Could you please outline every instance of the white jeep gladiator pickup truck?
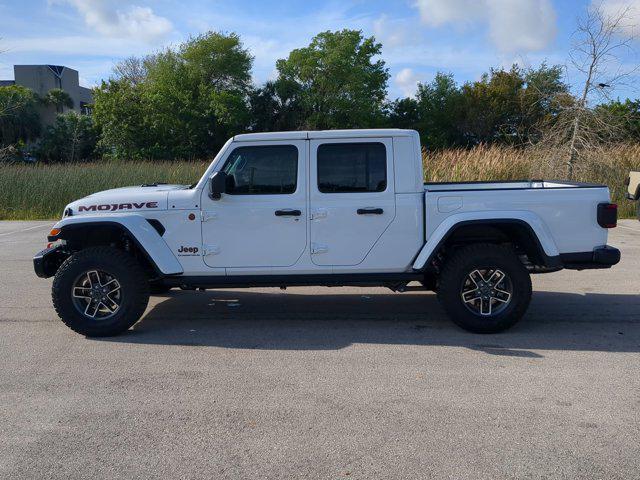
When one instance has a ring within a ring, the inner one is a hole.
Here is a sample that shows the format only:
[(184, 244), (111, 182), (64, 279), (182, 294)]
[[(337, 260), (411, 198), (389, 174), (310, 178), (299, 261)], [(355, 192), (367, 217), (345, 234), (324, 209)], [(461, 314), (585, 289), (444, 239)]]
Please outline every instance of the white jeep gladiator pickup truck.
[(418, 133), (411, 130), (306, 131), (236, 135), (225, 144), (199, 181), (192, 186), (155, 184), (109, 190), (88, 196), (68, 205), (48, 236), (50, 246), (34, 257), (34, 268), (39, 277), (55, 276), (52, 288), (53, 305), (65, 324), (86, 336), (113, 336), (133, 326), (145, 311), (150, 293), (177, 287), (189, 289), (272, 286), (385, 286), (395, 291), (419, 288), (436, 291), (444, 309), (456, 324), (475, 333), (499, 332), (515, 324), (527, 310), (531, 295), (530, 274), (569, 269), (607, 268), (619, 262), (621, 252), (607, 245), (607, 229), (616, 226), (617, 210), (605, 185), (535, 180), (527, 181), (423, 184), (423, 166)]

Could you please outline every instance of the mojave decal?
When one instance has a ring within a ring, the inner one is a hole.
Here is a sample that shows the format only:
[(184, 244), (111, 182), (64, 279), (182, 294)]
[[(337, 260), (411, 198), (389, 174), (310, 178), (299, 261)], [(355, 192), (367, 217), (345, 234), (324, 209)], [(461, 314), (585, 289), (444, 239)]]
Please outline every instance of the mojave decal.
[(150, 202), (139, 202), (141, 203), (134, 202), (128, 203), (110, 204), (84, 205), (79, 206), (79, 212), (88, 211), (110, 211), (123, 210), (140, 209), (147, 208), (149, 209), (158, 208), (158, 201), (152, 201)]

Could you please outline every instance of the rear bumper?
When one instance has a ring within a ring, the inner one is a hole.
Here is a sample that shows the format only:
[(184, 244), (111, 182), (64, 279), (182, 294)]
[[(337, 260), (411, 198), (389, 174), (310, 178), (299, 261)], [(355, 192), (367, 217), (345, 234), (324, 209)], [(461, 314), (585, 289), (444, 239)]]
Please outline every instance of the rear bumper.
[(63, 245), (59, 245), (42, 250), (35, 255), (33, 259), (34, 270), (37, 276), (43, 278), (48, 278), (54, 275), (60, 266), (69, 255), (66, 251), (63, 250)]
[(560, 255), (564, 268), (577, 270), (610, 268), (612, 266), (619, 263), (621, 256), (620, 252), (617, 248), (606, 245), (597, 248), (590, 252), (565, 253)]

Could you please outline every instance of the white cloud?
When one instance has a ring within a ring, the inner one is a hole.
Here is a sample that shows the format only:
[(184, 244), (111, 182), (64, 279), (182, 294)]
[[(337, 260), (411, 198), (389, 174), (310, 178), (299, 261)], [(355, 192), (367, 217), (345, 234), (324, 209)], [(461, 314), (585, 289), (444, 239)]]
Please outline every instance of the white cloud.
[(164, 37), (173, 31), (173, 25), (167, 18), (156, 15), (151, 8), (134, 5), (128, 5), (119, 8), (118, 2), (111, 2), (107, 0), (53, 0), (73, 5), (84, 18), (85, 23), (99, 33), (109, 37), (119, 38), (123, 37), (141, 40), (149, 43)]
[(419, 10), (423, 23), (436, 27), (448, 24), (463, 26), (480, 23), (488, 26), (489, 37), (494, 45), (502, 52), (526, 52), (542, 50), (552, 42), (556, 33), (556, 14), (550, 0), (417, 0), (416, 6)]
[(518, 52), (540, 51), (550, 44), (556, 34), (556, 16), (555, 11), (549, 0), (522, 0), (518, 2), (511, 0), (487, 0), (489, 13), (490, 37), (495, 45), (503, 51)]
[(377, 41), (382, 43), (385, 48), (406, 47), (416, 41), (416, 26), (405, 19), (391, 19), (385, 14), (383, 14), (376, 19), (372, 21), (372, 27), (373, 33)]
[(149, 52), (149, 47), (129, 39), (121, 38), (112, 38), (106, 39), (95, 36), (81, 35), (72, 35), (68, 36), (61, 36), (31, 37), (5, 41), (7, 51), (5, 55), (21, 55), (36, 54), (40, 56), (55, 55), (68, 55), (94, 57), (125, 57), (131, 55), (141, 55)]
[(604, 13), (611, 17), (616, 17), (625, 12), (625, 18), (622, 23), (625, 32), (632, 35), (637, 35), (640, 31), (640, 0), (600, 0), (602, 1), (592, 0), (592, 6), (601, 6)]
[(483, 16), (483, 11), (486, 7), (483, 0), (417, 0), (416, 5), (420, 12), (421, 17), (424, 23), (433, 26), (440, 26), (449, 23), (459, 23), (464, 24), (477, 20), (477, 18)]
[(417, 75), (411, 68), (404, 68), (398, 72), (394, 78), (395, 84), (405, 96), (410, 97), (414, 96), (416, 92), (418, 82), (421, 81), (421, 76)]

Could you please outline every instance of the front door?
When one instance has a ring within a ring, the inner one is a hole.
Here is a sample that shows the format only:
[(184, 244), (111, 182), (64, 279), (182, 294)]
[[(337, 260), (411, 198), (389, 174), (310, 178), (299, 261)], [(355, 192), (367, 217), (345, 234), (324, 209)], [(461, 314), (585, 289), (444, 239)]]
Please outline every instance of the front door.
[(306, 172), (307, 156), (306, 141), (298, 141), (238, 143), (222, 160), (222, 169), (227, 175), (226, 191), (219, 200), (209, 199), (208, 190), (204, 189), (201, 202), (203, 214), (202, 232), (205, 264), (211, 267), (284, 267), (294, 265), (305, 250), (307, 242), (306, 217)]
[(313, 264), (325, 266), (349, 266), (361, 263), (395, 217), (395, 205), (392, 140), (388, 138), (370, 138), (366, 139), (334, 139), (312, 140), (310, 144), (310, 226), (311, 256)]

